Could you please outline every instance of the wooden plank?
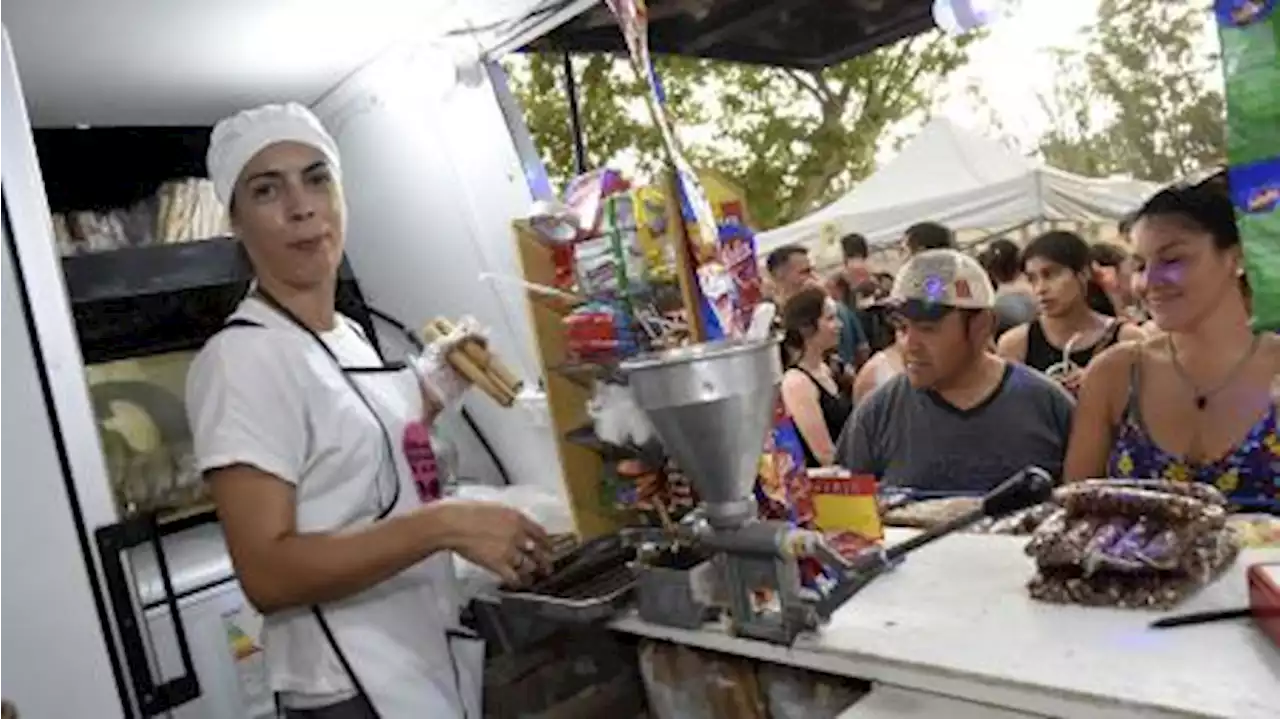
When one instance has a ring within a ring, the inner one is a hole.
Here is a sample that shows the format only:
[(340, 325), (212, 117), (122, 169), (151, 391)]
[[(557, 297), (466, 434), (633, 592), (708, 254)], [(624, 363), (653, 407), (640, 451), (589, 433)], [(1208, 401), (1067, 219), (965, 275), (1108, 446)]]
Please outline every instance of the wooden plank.
[[(562, 478), (577, 532), (586, 539), (618, 530), (620, 524), (618, 514), (611, 511), (603, 494), (603, 462), (599, 454), (565, 440), (566, 433), (590, 421), (585, 408), (592, 395), (592, 383), (581, 383), (555, 370), (567, 362), (564, 321), (568, 306), (530, 292), (526, 296), (530, 320), (537, 344), (552, 428), (563, 473)], [(555, 285), (555, 267), (551, 250), (538, 240), (525, 222), (518, 221), (512, 224), (518, 253), (527, 282), (550, 286)]]
[[(552, 429), (563, 473), (563, 484), (578, 534), (589, 538), (616, 531), (625, 521), (627, 514), (612, 508), (612, 497), (606, 496), (603, 459), (599, 453), (567, 438), (569, 432), (590, 423), (586, 407), (594, 392), (596, 378), (592, 374), (570, 368), (566, 347), (564, 318), (572, 308), (568, 304), (528, 291), (526, 301), (539, 356)], [(674, 171), (663, 176), (669, 226), (677, 228), (673, 236), (681, 243), (675, 254), (681, 297), (694, 343), (705, 341), (706, 335), (698, 307), (696, 260), (692, 255), (676, 189)], [(555, 268), (552, 251), (538, 240), (526, 221), (515, 221), (512, 228), (526, 282), (555, 286)]]
[(681, 206), (677, 176), (674, 170), (668, 170), (663, 177), (663, 184), (667, 210), (668, 226), (674, 228), (672, 235), (679, 243), (675, 253), (677, 268), (677, 274), (682, 300), (688, 320), (691, 340), (696, 343), (706, 341), (706, 333), (699, 307), (696, 270), (698, 263), (692, 253), (694, 246), (688, 234), (688, 225), (685, 221)]

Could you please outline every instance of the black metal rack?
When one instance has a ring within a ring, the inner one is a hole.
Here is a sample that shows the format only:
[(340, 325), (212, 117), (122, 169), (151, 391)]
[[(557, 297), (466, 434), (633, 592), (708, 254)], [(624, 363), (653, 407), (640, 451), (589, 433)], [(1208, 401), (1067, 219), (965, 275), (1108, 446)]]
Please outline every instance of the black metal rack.
[[(223, 323), (244, 296), (253, 273), (235, 239), (225, 237), (187, 243), (138, 247), (66, 257), (62, 264), (85, 364), (92, 364), (177, 351), (198, 349)], [(339, 311), (360, 323), (370, 337), (376, 337), (363, 296), (345, 258), (339, 273), (337, 296)]]

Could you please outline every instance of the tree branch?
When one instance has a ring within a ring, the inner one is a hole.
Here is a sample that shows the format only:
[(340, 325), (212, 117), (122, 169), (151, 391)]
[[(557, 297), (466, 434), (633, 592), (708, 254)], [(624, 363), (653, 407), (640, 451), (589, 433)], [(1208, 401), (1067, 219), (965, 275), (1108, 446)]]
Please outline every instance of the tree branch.
[(783, 68), (783, 74), (790, 79), (803, 90), (814, 96), (821, 106), (828, 100), (823, 95), (819, 87), (805, 80), (805, 74), (790, 68)]
[[(920, 52), (914, 54), (921, 59), (908, 76), (893, 83), (893, 89), (897, 90), (882, 96), (882, 107), (888, 109), (897, 107), (906, 94), (914, 90), (916, 83), (924, 73), (926, 64), (922, 58), (928, 53), (938, 48), (945, 40), (939, 33), (930, 43), (927, 47), (923, 48)], [(902, 69), (902, 64), (895, 64), (895, 74)], [(902, 61), (909, 55), (905, 49), (901, 56)], [(886, 75), (887, 78), (893, 75)]]
[(813, 73), (815, 83), (824, 97), (824, 104), (829, 103), (836, 98), (836, 94), (833, 92), (822, 71)]

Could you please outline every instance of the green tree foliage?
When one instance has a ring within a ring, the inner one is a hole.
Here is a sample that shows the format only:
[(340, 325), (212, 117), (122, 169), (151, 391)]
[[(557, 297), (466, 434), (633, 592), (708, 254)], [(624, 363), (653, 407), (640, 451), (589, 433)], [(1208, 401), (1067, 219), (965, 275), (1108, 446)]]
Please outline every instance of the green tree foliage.
[(1121, 173), (1156, 181), (1171, 181), (1224, 158), (1224, 99), (1214, 87), (1219, 70), (1217, 58), (1203, 50), (1209, 16), (1204, 4), (1150, 0), (1101, 0), (1097, 23), (1082, 30), (1085, 45), (1079, 52), (1057, 51), (1058, 80), (1052, 91), (1040, 99), (1052, 126), (1039, 140), (1039, 149), (1049, 164), (1073, 172), (1097, 176)]
[[(933, 31), (818, 72), (755, 66), (689, 58), (661, 57), (656, 63), (686, 153), (693, 165), (722, 171), (742, 188), (760, 230), (788, 223), (834, 199), (873, 170), (876, 150), (896, 123), (929, 111), (938, 83), (967, 61), (966, 48), (978, 35), (955, 39)], [(601, 166), (622, 154), (650, 174), (662, 166), (660, 139), (643, 105), (645, 89), (625, 63), (605, 55), (574, 57), (589, 167)], [(514, 90), (524, 109), (526, 121), (551, 175), (557, 185), (573, 173), (573, 153), (561, 56), (535, 54), (517, 60), (509, 65)]]

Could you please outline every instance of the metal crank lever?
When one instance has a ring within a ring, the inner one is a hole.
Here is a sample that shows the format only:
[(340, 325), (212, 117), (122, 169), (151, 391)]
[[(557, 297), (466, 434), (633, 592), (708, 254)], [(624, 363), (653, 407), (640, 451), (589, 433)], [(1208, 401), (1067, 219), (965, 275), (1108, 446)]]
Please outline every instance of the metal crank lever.
[(985, 518), (999, 518), (1049, 500), (1056, 482), (1052, 475), (1039, 467), (1031, 466), (1016, 473), (985, 495), (980, 506), (954, 519), (924, 531), (892, 547), (872, 549), (862, 553), (852, 562), (842, 560), (834, 566), (845, 567), (845, 572), (839, 581), (817, 605), (817, 613), (824, 620), (841, 605), (867, 584), (902, 561), (906, 554), (938, 539), (963, 529)]

